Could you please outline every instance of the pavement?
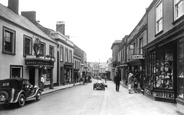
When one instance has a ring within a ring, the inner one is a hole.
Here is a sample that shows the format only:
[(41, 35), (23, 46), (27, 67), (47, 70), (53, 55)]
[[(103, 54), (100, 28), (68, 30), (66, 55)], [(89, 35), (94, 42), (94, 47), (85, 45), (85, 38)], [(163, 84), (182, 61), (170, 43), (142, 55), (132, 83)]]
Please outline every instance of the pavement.
[(101, 114), (99, 115), (184, 115), (178, 111), (177, 105), (176, 103), (172, 103), (160, 101), (156, 101), (152, 98), (146, 96), (141, 93), (135, 93), (133, 90), (131, 94), (130, 95), (127, 88), (123, 86), (121, 86), (119, 92), (116, 92), (115, 89), (115, 85), (112, 81), (108, 81), (108, 87), (105, 93), (103, 104), (102, 105), (106, 106), (101, 110)]
[(81, 85), (81, 83), (75, 83), (75, 85), (73, 84), (69, 84), (58, 86), (56, 86), (52, 89), (51, 90), (48, 86), (48, 88), (44, 88), (44, 92), (43, 90), (42, 95), (43, 95), (57, 91), (65, 89), (74, 87), (78, 85)]

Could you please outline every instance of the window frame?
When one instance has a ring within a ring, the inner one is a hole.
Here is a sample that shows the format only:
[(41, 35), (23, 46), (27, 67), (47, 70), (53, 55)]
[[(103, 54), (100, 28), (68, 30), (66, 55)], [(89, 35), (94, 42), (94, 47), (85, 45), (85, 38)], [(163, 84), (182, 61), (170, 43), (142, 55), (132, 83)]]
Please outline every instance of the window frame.
[(143, 44), (143, 38), (142, 36), (139, 40), (139, 54), (142, 55), (143, 55), (143, 48), (142, 50)]
[(12, 69), (15, 68), (20, 68), (21, 72), (20, 70), (20, 78), (23, 78), (23, 66), (21, 65), (10, 65), (10, 78), (14, 78), (12, 76)]
[(64, 47), (62, 46), (60, 46), (60, 61), (64, 61)]
[(68, 62), (68, 48), (65, 48), (65, 62)]
[[(52, 57), (50, 58), (54, 58), (54, 46), (50, 45), (49, 46), (49, 55)], [(52, 48), (52, 53), (51, 51)]]
[(73, 63), (72, 62), (72, 50), (69, 50), (69, 62)]
[[(33, 47), (33, 41), (31, 40), (34, 40), (30, 37), (26, 35), (24, 35), (23, 38), (24, 38), (23, 41), (23, 56), (25, 57), (27, 55), (32, 55)], [(30, 53), (28, 54), (25, 53), (26, 49), (25, 51), (25, 43), (26, 39), (30, 39)]]
[[(45, 56), (46, 54), (46, 44), (43, 42), (40, 43), (39, 55), (41, 56)], [(44, 49), (43, 54), (40, 54), (42, 44), (44, 46), (43, 49), (43, 51)]]
[[(3, 29), (2, 40), (2, 53), (6, 54), (15, 55), (16, 55), (16, 31), (11, 29), (4, 26), (3, 25)], [(5, 31), (9, 31), (7, 32), (12, 33), (12, 45), (11, 43), (12, 47), (12, 52), (8, 51), (5, 50), (5, 44), (4, 46), (5, 42)]]
[[(155, 23), (156, 27), (156, 29), (155, 27), (156, 31), (155, 29), (156, 33), (157, 34), (163, 31), (163, 1), (161, 0), (156, 4), (155, 13), (155, 17), (156, 25)], [(157, 17), (158, 19), (158, 14), (162, 14), (161, 15), (158, 20)], [(161, 10), (159, 10), (159, 7), (161, 7)], [(160, 12), (157, 12), (158, 9)], [(160, 24), (159, 23), (161, 22), (161, 24)], [(161, 29), (160, 26), (160, 25), (161, 25)]]
[[(174, 19), (175, 21), (184, 15), (184, 5), (184, 0), (178, 0), (178, 2), (175, 1), (177, 0), (174, 0)], [(183, 6), (180, 7), (183, 8), (183, 9), (180, 10), (183, 10), (183, 12), (181, 11), (182, 12), (179, 16), (178, 13), (179, 10), (176, 10), (179, 8), (177, 7), (179, 4), (180, 3), (183, 2), (182, 6), (183, 4)]]

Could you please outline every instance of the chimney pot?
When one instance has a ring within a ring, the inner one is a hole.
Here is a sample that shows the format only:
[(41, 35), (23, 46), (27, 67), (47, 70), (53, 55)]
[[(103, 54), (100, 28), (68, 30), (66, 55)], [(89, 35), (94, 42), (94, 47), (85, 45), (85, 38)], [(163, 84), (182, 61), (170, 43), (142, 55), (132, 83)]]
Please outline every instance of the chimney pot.
[(56, 31), (58, 31), (64, 35), (65, 35), (65, 25), (64, 21), (57, 21), (56, 24)]

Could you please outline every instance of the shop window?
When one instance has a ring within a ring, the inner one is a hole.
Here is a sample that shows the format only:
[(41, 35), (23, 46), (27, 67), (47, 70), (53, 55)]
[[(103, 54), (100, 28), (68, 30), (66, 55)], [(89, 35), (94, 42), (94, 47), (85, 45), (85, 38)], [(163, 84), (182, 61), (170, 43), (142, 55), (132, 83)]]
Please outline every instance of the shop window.
[(163, 7), (162, 9), (163, 5), (162, 7), (162, 1), (158, 3), (156, 7), (156, 34), (163, 30)]
[(173, 89), (173, 50), (171, 49), (167, 49), (163, 50), (158, 50), (158, 52), (156, 53), (158, 53), (157, 57), (156, 68), (155, 73), (156, 71), (156, 79), (155, 77), (156, 84), (155, 84), (157, 88), (169, 89)]
[(32, 38), (28, 37), (29, 36), (24, 36), (24, 46), (23, 51), (24, 49), (24, 55), (31, 55), (32, 53)]
[(15, 46), (16, 40), (15, 35), (15, 31), (12, 30), (5, 27), (3, 27), (3, 33), (4, 31), (3, 38), (3, 48), (2, 46), (3, 50), (2, 49), (3, 53), (11, 54), (15, 54)]
[(51, 75), (51, 71), (52, 73), (51, 69), (47, 69), (46, 81), (50, 81)]
[(182, 38), (180, 41), (179, 39), (178, 48), (178, 65), (177, 69), (178, 67), (177, 71), (178, 69), (178, 75), (177, 73), (178, 77), (178, 92), (177, 90), (178, 94), (178, 98), (179, 97), (183, 99), (184, 99), (184, 41)]
[(14, 78), (22, 78), (22, 73), (23, 75), (22, 70), (23, 67), (21, 66), (10, 66), (11, 70), (11, 75), (10, 73), (11, 76), (9, 77)]
[(183, 15), (184, 15), (184, 0), (175, 0), (174, 4), (175, 3), (174, 5), (175, 9), (175, 19), (177, 19)]

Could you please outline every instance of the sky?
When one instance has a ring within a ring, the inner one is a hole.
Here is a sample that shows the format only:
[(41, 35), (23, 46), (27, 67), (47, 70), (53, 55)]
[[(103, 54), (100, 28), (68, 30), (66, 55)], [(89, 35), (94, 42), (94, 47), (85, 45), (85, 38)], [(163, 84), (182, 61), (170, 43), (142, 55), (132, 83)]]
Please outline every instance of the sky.
[[(65, 21), (65, 35), (69, 35), (71, 41), (84, 51), (87, 55), (87, 62), (107, 62), (108, 59), (112, 57), (112, 51), (111, 46), (115, 40), (121, 40), (125, 35), (129, 35), (141, 19), (146, 12), (146, 8), (150, 5), (153, 0), (19, 0), (19, 14), (21, 14), (21, 11), (36, 11), (36, 20), (39, 20), (41, 25), (47, 28), (51, 29), (56, 30), (56, 21)], [(0, 0), (0, 3), (7, 6), (9, 0)]]

